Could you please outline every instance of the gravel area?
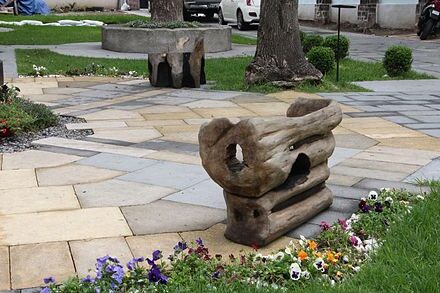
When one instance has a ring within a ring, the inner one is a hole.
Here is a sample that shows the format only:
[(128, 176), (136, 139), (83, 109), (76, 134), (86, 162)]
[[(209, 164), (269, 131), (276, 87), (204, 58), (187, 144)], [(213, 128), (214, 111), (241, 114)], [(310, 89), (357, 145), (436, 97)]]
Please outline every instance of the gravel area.
[(27, 133), (14, 137), (4, 138), (0, 138), (0, 153), (7, 153), (18, 152), (23, 151), (29, 149), (38, 149), (38, 146), (31, 145), (33, 141), (49, 137), (60, 137), (72, 139), (80, 139), (93, 134), (93, 130), (68, 130), (65, 126), (65, 124), (72, 123), (83, 123), (87, 122), (83, 119), (69, 116), (60, 116), (58, 125), (44, 129), (34, 133)]

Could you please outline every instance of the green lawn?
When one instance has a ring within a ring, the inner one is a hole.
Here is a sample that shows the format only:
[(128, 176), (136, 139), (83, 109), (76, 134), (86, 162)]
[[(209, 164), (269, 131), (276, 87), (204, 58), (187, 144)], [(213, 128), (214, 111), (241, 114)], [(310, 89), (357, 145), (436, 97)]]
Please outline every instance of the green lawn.
[[(141, 60), (108, 59), (96, 58), (76, 57), (61, 55), (48, 50), (34, 49), (34, 50), (16, 49), (18, 72), (24, 75), (29, 74), (32, 70), (32, 65), (45, 66), (50, 74), (64, 74), (68, 69), (79, 68), (83, 68), (92, 63), (103, 65), (107, 67), (117, 66), (122, 72), (135, 71), (140, 74), (147, 74), (145, 61)], [(341, 82), (335, 83), (335, 72), (333, 71), (326, 75), (321, 84), (315, 85), (308, 83), (301, 85), (296, 89), (307, 92), (333, 92), (364, 91), (366, 90), (349, 83), (355, 81), (388, 80), (393, 78), (387, 77), (385, 71), (380, 63), (371, 63), (346, 59), (341, 62)], [(208, 80), (215, 81), (214, 89), (221, 90), (231, 90), (261, 92), (266, 93), (280, 91), (281, 89), (277, 87), (264, 85), (260, 86), (255, 86), (248, 88), (244, 83), (244, 74), (245, 68), (251, 61), (252, 57), (236, 57), (232, 58), (206, 59), (206, 72)], [(413, 71), (404, 76), (392, 79), (420, 79), (433, 78), (428, 75), (417, 73)]]
[(252, 38), (236, 34), (232, 34), (232, 39), (231, 37), (232, 43), (246, 45), (257, 45), (257, 40), (256, 38)]
[[(0, 26), (13, 28), (15, 31), (0, 33), (0, 45), (53, 45), (69, 43), (90, 42), (101, 42), (101, 27), (63, 27), (41, 26), (12, 26), (2, 25)], [(44, 16), (40, 15), (26, 16), (0, 15), (0, 20), (5, 21), (20, 21), (25, 19), (38, 20), (46, 23), (51, 22), (55, 22), (62, 19), (79, 20), (95, 20), (102, 21), (107, 24), (113, 24), (126, 23), (144, 17), (117, 13), (93, 13), (89, 14), (61, 15), (50, 15)]]

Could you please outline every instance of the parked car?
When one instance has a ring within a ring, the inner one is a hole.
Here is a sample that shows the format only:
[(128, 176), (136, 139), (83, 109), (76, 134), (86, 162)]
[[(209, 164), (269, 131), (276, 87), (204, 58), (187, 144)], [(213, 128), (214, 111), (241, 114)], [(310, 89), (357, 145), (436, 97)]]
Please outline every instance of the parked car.
[(207, 18), (212, 18), (217, 11), (218, 11), (221, 0), (183, 0), (184, 2), (184, 8), (183, 6), (184, 14), (184, 20), (189, 20), (192, 14), (196, 14), (200, 13), (204, 14)]
[(239, 30), (245, 30), (249, 28), (250, 24), (259, 23), (260, 11), (260, 0), (222, 0), (218, 11), (219, 23), (224, 25), (228, 23), (236, 23)]

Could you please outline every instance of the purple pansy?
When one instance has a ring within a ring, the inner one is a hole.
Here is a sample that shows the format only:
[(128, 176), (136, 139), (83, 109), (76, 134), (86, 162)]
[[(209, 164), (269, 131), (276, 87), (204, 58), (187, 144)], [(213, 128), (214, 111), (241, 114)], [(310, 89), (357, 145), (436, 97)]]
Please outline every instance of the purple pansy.
[(51, 291), (49, 287), (45, 287), (41, 289), (40, 292), (41, 293), (50, 293)]
[(330, 229), (330, 225), (325, 221), (321, 221), (320, 224), (321, 229), (324, 231), (325, 231)]
[(153, 261), (159, 260), (162, 256), (162, 252), (160, 250), (156, 250), (152, 253)]
[(158, 266), (157, 265), (153, 265), (150, 270), (148, 274), (149, 281), (152, 283), (156, 283), (167, 284), (168, 280), (168, 277), (162, 274)]
[(82, 283), (94, 283), (94, 279), (89, 275), (88, 275), (80, 281), (84, 282)]
[(55, 283), (55, 281), (54, 277), (50, 276), (52, 277), (44, 278), (43, 280), (45, 285), (46, 284)]
[(199, 238), (195, 240), (196, 244), (199, 246), (203, 247), (204, 245), (204, 244), (201, 238)]
[(140, 258), (134, 258), (127, 263), (127, 268), (130, 270), (134, 270), (136, 267), (137, 263), (142, 262), (145, 260), (143, 257), (138, 257)]
[(187, 246), (186, 242), (178, 242), (176, 246), (174, 248), (175, 251), (184, 251), (187, 247)]
[(370, 210), (370, 206), (368, 204), (364, 204), (366, 205), (362, 206), (361, 211), (364, 213), (368, 213)]
[(348, 226), (346, 220), (347, 219), (341, 218), (337, 220), (339, 221), (338, 222), (341, 227), (344, 231), (347, 230)]
[(383, 212), (383, 207), (382, 203), (378, 202), (377, 201), (374, 205), (375, 209), (375, 211), (379, 213)]

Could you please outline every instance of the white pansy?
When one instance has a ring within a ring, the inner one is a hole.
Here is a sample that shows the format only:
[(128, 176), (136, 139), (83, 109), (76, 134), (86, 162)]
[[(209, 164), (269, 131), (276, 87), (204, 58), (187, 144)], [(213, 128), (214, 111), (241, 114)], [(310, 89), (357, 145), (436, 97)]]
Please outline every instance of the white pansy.
[(287, 246), (285, 250), (284, 250), (286, 254), (290, 255), (291, 256), (292, 256), (292, 252), (290, 248), (288, 247)]
[(424, 200), (426, 198), (419, 194), (415, 197), (420, 200)]
[(301, 277), (301, 272), (302, 272), (300, 267), (298, 263), (292, 263), (290, 267), (290, 275), (291, 279), (296, 281), (300, 279)]
[(385, 202), (389, 202), (391, 205), (393, 203), (393, 199), (390, 197), (386, 197), (385, 200)]
[(280, 251), (281, 252), (279, 252), (273, 256), (273, 260), (280, 261), (284, 258), (285, 254), (284, 253)]
[(301, 277), (307, 280), (308, 279), (310, 278), (310, 273), (306, 270), (302, 272), (301, 273)]
[(370, 191), (368, 197), (370, 200), (377, 200), (378, 198), (378, 194), (377, 192), (373, 190), (374, 191)]

